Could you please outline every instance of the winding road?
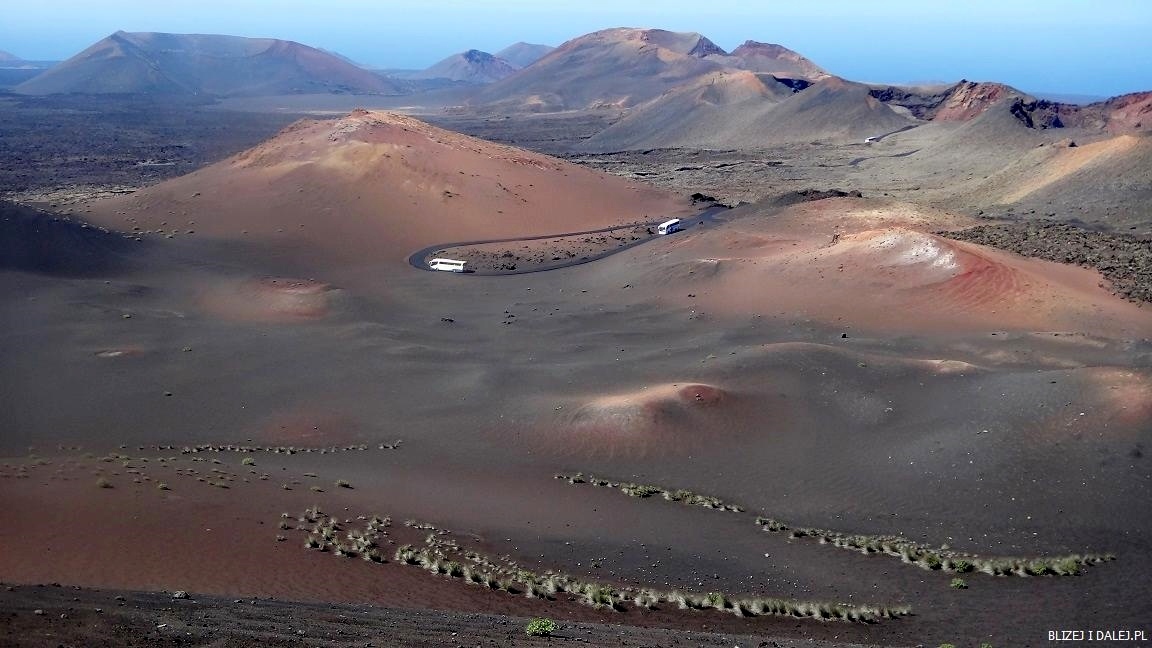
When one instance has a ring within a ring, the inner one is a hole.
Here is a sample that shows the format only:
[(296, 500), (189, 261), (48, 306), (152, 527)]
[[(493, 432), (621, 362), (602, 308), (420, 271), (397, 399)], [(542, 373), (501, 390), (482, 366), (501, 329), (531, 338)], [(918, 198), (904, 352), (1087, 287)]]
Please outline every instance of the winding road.
[[(667, 218), (649, 223), (640, 223), (589, 230), (537, 236), (479, 240), (443, 243), (422, 248), (408, 256), (408, 264), (417, 269), (432, 272), (439, 272), (428, 267), (426, 259), (436, 252), (450, 248), (487, 244), (542, 240), (612, 232), (629, 229), (639, 226), (647, 226), (654, 229)], [(535, 273), (578, 265), (598, 260), (659, 238), (661, 236), (653, 236), (636, 241), (596, 254), (523, 269), (510, 270), (457, 273), (443, 273), (447, 274), (462, 274), (484, 276), (498, 276)], [(681, 229), (688, 230), (715, 221), (717, 215), (729, 210), (727, 206), (717, 205), (704, 210), (694, 217), (681, 217)]]

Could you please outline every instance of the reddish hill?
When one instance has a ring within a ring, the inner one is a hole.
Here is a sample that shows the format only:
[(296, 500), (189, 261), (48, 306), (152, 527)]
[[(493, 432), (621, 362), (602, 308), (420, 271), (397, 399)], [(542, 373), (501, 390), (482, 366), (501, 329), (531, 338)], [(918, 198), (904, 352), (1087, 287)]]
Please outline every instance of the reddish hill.
[(1082, 106), (1058, 104), (1062, 118), (1066, 124), (1117, 134), (1121, 134), (1152, 130), (1152, 91), (1133, 93), (1110, 98), (1104, 101)]
[(936, 121), (967, 121), (981, 114), (990, 107), (1010, 95), (1023, 95), (1025, 94), (1004, 84), (962, 80), (950, 89), (941, 102), (932, 113), (931, 118)]
[(120, 229), (130, 224), (146, 232), (165, 231), (184, 238), (187, 227), (174, 227), (168, 223), (195, 220), (195, 236), (246, 241), (292, 252), (296, 259), (322, 259), (326, 269), (348, 265), (404, 265), (407, 255), (425, 246), (454, 241), (521, 237), (598, 228), (684, 211), (688, 202), (663, 191), (585, 169), (546, 156), (445, 131), (409, 117), (389, 113), (358, 111), (338, 120), (300, 121), (269, 141), (220, 163), (126, 196), (92, 204), (93, 220)]
[(322, 93), (400, 94), (397, 85), (328, 53), (291, 41), (230, 36), (153, 33), (129, 33), (121, 31), (111, 35), (43, 74), (16, 87), (15, 92), (37, 95), (67, 93), (101, 94), (140, 93), (233, 96)]

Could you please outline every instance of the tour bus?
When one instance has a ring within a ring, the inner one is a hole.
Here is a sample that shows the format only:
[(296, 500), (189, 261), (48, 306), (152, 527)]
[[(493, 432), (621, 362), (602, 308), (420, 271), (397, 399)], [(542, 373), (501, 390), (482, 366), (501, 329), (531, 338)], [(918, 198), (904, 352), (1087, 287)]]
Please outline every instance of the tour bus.
[(466, 261), (441, 258), (436, 258), (429, 261), (429, 267), (433, 270), (452, 272), (465, 272)]
[(662, 235), (666, 235), (680, 230), (681, 220), (679, 219), (672, 219), (662, 223), (658, 227), (658, 234)]

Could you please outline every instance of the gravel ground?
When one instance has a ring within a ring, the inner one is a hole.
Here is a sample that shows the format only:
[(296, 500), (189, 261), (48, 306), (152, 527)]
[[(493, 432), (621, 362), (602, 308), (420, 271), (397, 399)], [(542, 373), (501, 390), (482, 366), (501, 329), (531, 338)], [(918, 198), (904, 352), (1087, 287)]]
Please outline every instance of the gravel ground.
[(758, 636), (563, 622), (551, 637), (530, 637), (524, 632), (529, 619), (510, 616), (313, 603), (297, 603), (264, 599), (232, 599), (189, 594), (127, 592), (41, 585), (0, 587), (0, 648), (42, 646), (122, 647), (126, 646), (345, 647), (518, 647), (558, 645), (660, 647), (865, 648), (859, 645), (806, 639), (776, 639)]

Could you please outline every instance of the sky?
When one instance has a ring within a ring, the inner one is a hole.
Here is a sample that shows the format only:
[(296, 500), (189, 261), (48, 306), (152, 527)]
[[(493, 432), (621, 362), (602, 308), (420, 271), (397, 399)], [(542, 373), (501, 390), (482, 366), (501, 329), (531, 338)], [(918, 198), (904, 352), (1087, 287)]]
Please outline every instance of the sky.
[(700, 32), (728, 51), (748, 39), (780, 44), (800, 52), (834, 74), (857, 81), (899, 83), (966, 79), (1003, 82), (1026, 91), (1105, 96), (1152, 89), (1152, 0), (808, 0), (803, 2), (770, 0), (467, 0), (58, 0), (50, 2), (0, 1), (0, 49), (32, 61), (65, 59), (117, 30), (224, 34), (288, 39), (337, 52), (361, 63), (382, 68), (423, 68), (453, 53), (473, 48), (493, 52), (520, 40), (553, 45), (598, 29), (625, 26)]

